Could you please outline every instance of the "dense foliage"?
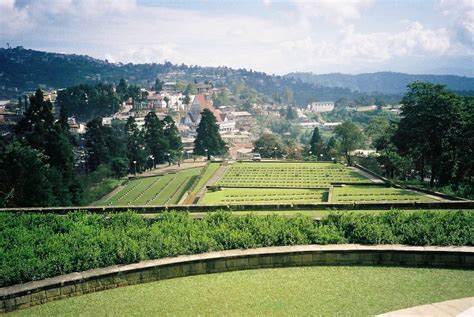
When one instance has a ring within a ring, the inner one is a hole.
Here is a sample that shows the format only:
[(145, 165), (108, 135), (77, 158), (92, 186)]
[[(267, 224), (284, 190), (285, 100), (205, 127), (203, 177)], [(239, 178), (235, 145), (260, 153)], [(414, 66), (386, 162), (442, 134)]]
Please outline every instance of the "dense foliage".
[(399, 243), (413, 245), (474, 245), (474, 214), (468, 211), (434, 212), (412, 212), (390, 211), (375, 215), (352, 213), (333, 213), (319, 223), (304, 215), (291, 218), (275, 215), (259, 216), (251, 214), (237, 218), (226, 212), (209, 213), (200, 221), (193, 220), (188, 214), (171, 212), (161, 214), (154, 218), (144, 218), (132, 212), (104, 215), (74, 212), (66, 215), (42, 214), (24, 214), (0, 213), (0, 286), (35, 280), (66, 273), (111, 265), (137, 262), (142, 260), (228, 249), (306, 244), (357, 243), (375, 244), (384, 243)]
[[(29, 105), (22, 118), (15, 127), (15, 135), (8, 139), (0, 139), (0, 174), (1, 178), (0, 193), (0, 206), (50, 206), (79, 204), (82, 190), (74, 169), (74, 158), (69, 134), (60, 123), (54, 121), (51, 102), (44, 99), (42, 91), (38, 89), (35, 94), (29, 97)], [(33, 186), (39, 187), (36, 193)]]
[(58, 92), (56, 103), (61, 110), (61, 118), (74, 117), (81, 122), (88, 121), (94, 118), (110, 116), (119, 110), (120, 100), (118, 93), (116, 94), (112, 85), (106, 85), (100, 83), (94, 86), (90, 85), (80, 85), (67, 88)]
[[(176, 79), (191, 82), (198, 76), (203, 80), (209, 80), (213, 81), (217, 78), (221, 78), (217, 84), (221, 84), (233, 87), (242, 83), (251, 88), (242, 95), (248, 100), (248, 91), (252, 90), (266, 96), (270, 99), (279, 102), (286, 102), (290, 100), (299, 106), (304, 106), (313, 101), (332, 100), (343, 106), (358, 104), (369, 105), (374, 103), (378, 97), (389, 103), (395, 103), (399, 101), (401, 93), (393, 94), (385, 90), (377, 90), (381, 93), (369, 94), (353, 90), (353, 87), (347, 88), (337, 87), (329, 83), (313, 83), (299, 78), (271, 75), (261, 72), (243, 69), (233, 69), (226, 67), (204, 67), (181, 65), (174, 65), (168, 62), (161, 64), (115, 64), (85, 56), (71, 55), (42, 52), (17, 47), (10, 49), (0, 49), (0, 72), (4, 74), (0, 79), (0, 98), (16, 98), (19, 92), (31, 91), (41, 86), (47, 89), (57, 89), (86, 83), (95, 84), (99, 82), (110, 83), (117, 83), (121, 78), (148, 88), (155, 82), (155, 88), (160, 89), (162, 82), (156, 82), (156, 76), (163, 76), (169, 73), (178, 74)], [(472, 79), (454, 76), (450, 78), (443, 78), (439, 76), (431, 76), (427, 79), (440, 80), (444, 83), (454, 83), (453, 89), (462, 90), (472, 86)], [(400, 81), (403, 88), (407, 82), (399, 80), (396, 75), (388, 74), (398, 86)], [(185, 93), (192, 95), (192, 89), (186, 89)], [(373, 76), (377, 78), (377, 74), (368, 74)]]
[(194, 143), (195, 145), (194, 153), (198, 155), (206, 155), (209, 160), (211, 155), (222, 155), (227, 152), (227, 148), (225, 143), (222, 139), (219, 133), (219, 128), (216, 122), (216, 119), (213, 113), (209, 109), (204, 109), (201, 115), (201, 119), (198, 126), (196, 131), (197, 135)]

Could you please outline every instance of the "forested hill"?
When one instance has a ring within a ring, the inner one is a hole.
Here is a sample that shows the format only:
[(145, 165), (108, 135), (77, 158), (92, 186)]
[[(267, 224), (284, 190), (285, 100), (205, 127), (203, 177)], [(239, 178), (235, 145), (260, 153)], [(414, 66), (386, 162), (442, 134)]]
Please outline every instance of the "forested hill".
[[(266, 97), (267, 101), (278, 100), (284, 100), (288, 93), (292, 96), (295, 104), (303, 106), (312, 101), (335, 101), (337, 105), (360, 105), (373, 104), (377, 99), (381, 99), (388, 103), (397, 103), (405, 91), (406, 84), (417, 78), (413, 78), (405, 74), (381, 73), (387, 74), (386, 89), (375, 89), (378, 93), (367, 93), (363, 90), (354, 92), (355, 86), (337, 87), (338, 79), (322, 83), (308, 82), (312, 75), (296, 74), (302, 78), (295, 78), (287, 76), (277, 76), (245, 69), (233, 69), (226, 67), (208, 67), (177, 65), (168, 62), (161, 64), (132, 64), (110, 63), (106, 60), (101, 60), (82, 55), (53, 53), (37, 51), (18, 47), (8, 49), (0, 48), (0, 99), (14, 99), (27, 92), (31, 92), (39, 87), (45, 89), (58, 89), (86, 83), (92, 84), (100, 82), (117, 84), (122, 77), (132, 83), (148, 88), (153, 85), (157, 76), (162, 80), (210, 81), (217, 86), (225, 85), (231, 89), (242, 84)], [(448, 86), (456, 90), (465, 90), (474, 87), (473, 79), (453, 76), (446, 77), (458, 79), (459, 84)], [(345, 75), (333, 75), (342, 76), (340, 84), (349, 85), (343, 80)], [(440, 77), (439, 82), (450, 84), (442, 81), (443, 76), (433, 76)], [(369, 76), (378, 74), (366, 74)], [(470, 85), (464, 83), (470, 81)], [(398, 89), (392, 89), (392, 85)]]
[(474, 78), (451, 75), (415, 75), (402, 73), (388, 72), (378, 72), (376, 73), (369, 73), (353, 75), (337, 73), (326, 74), (300, 73), (289, 73), (284, 77), (299, 79), (305, 82), (330, 87), (334, 87), (347, 88), (354, 91), (358, 91), (364, 93), (370, 93), (379, 92), (387, 94), (401, 94), (405, 93), (407, 84), (416, 81), (422, 81), (446, 85), (448, 89), (469, 94), (474, 93)]

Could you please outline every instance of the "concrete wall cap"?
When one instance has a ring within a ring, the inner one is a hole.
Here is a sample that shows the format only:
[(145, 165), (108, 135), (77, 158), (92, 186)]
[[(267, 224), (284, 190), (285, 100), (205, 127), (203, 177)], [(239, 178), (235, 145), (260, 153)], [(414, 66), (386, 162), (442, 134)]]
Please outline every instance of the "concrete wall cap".
[(471, 256), (474, 255), (474, 247), (466, 246), (447, 246), (443, 247), (431, 246), (382, 245), (339, 244), (341, 245), (305, 245), (289, 246), (267, 247), (251, 249), (238, 249), (190, 255), (184, 255), (153, 260), (149, 260), (131, 264), (123, 265), (117, 265), (101, 268), (93, 269), (81, 272), (76, 272), (32, 282), (0, 288), (0, 296), (4, 298), (21, 293), (27, 293), (34, 290), (55, 288), (59, 286), (76, 283), (105, 276), (144, 270), (144, 269), (181, 263), (238, 257), (257, 256), (263, 256), (275, 254), (315, 252), (360, 251), (386, 251), (409, 252), (429, 252), (464, 253)]

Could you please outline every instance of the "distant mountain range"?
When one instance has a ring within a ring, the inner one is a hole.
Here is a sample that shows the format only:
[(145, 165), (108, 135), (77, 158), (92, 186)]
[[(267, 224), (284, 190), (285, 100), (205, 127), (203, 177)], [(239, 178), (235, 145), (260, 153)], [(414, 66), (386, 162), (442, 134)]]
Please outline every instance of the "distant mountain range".
[(208, 67), (177, 65), (168, 62), (161, 64), (131, 64), (111, 63), (84, 55), (49, 53), (16, 47), (7, 49), (0, 47), (0, 99), (14, 99), (26, 92), (30, 92), (39, 87), (46, 89), (58, 89), (84, 83), (117, 83), (122, 78), (146, 88), (152, 87), (157, 77), (163, 80), (210, 81), (216, 85), (226, 85), (231, 87), (237, 83), (244, 83), (263, 95), (270, 103), (275, 97), (282, 96), (289, 88), (293, 93), (294, 101), (298, 106), (303, 106), (312, 101), (335, 101), (338, 105), (372, 104), (377, 97), (389, 103), (397, 103), (406, 90), (406, 84), (416, 80), (421, 80), (444, 84), (454, 91), (464, 91), (463, 94), (474, 95), (474, 78), (455, 76), (425, 75), (411, 75), (399, 73), (378, 73), (354, 75), (337, 74), (317, 75), (309, 73), (293, 73), (283, 76), (277, 76), (245, 69), (234, 69), (227, 67)]
[(376, 92), (388, 94), (403, 94), (406, 90), (406, 86), (410, 83), (416, 81), (424, 81), (433, 83), (446, 85), (450, 89), (456, 91), (472, 92), (474, 89), (474, 78), (461, 76), (449, 75), (418, 75), (390, 72), (381, 72), (352, 75), (339, 73), (323, 74), (319, 75), (311, 73), (298, 73), (285, 74), (285, 77), (299, 79), (304, 82), (329, 87), (347, 88), (351, 90), (363, 93), (374, 93)]

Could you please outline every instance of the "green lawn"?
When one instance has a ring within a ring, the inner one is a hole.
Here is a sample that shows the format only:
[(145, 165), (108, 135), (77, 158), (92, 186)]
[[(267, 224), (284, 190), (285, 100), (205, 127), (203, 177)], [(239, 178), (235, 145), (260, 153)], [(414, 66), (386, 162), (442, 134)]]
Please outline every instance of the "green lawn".
[(239, 188), (223, 188), (222, 190), (206, 193), (203, 200), (203, 204), (230, 204), (275, 203), (315, 203), (325, 201), (327, 198), (327, 191), (323, 190), (305, 189), (287, 189)]
[(192, 316), (201, 315), (224, 316), (296, 316), (367, 316), (429, 303), (474, 296), (474, 271), (463, 270), (441, 269), (349, 266), (310, 267), (251, 270), (180, 278), (114, 289), (59, 301), (14, 312), (12, 316), (161, 316)]
[(434, 199), (413, 191), (395, 188), (380, 186), (381, 187), (371, 186), (352, 186), (349, 185), (341, 187), (334, 187), (333, 189), (332, 202), (413, 202), (425, 202), (434, 201)]
[(97, 203), (97, 205), (110, 205), (114, 206), (133, 205), (147, 205), (170, 204), (177, 204), (186, 191), (189, 190), (199, 174), (202, 168), (194, 168), (181, 171), (175, 174), (169, 174), (161, 176), (142, 178), (129, 181), (123, 186), (121, 190), (117, 192), (113, 195)]
[(370, 181), (360, 174), (340, 164), (326, 163), (236, 163), (231, 166), (217, 183), (216, 186), (227, 187), (251, 187), (249, 188), (264, 187), (309, 188), (322, 188), (329, 187), (330, 183), (338, 182), (351, 183), (366, 183)]
[(213, 162), (206, 166), (204, 171), (201, 177), (197, 183), (194, 187), (191, 194), (195, 194), (199, 192), (199, 191), (206, 183), (212, 176), (217, 170), (220, 166), (220, 163)]

